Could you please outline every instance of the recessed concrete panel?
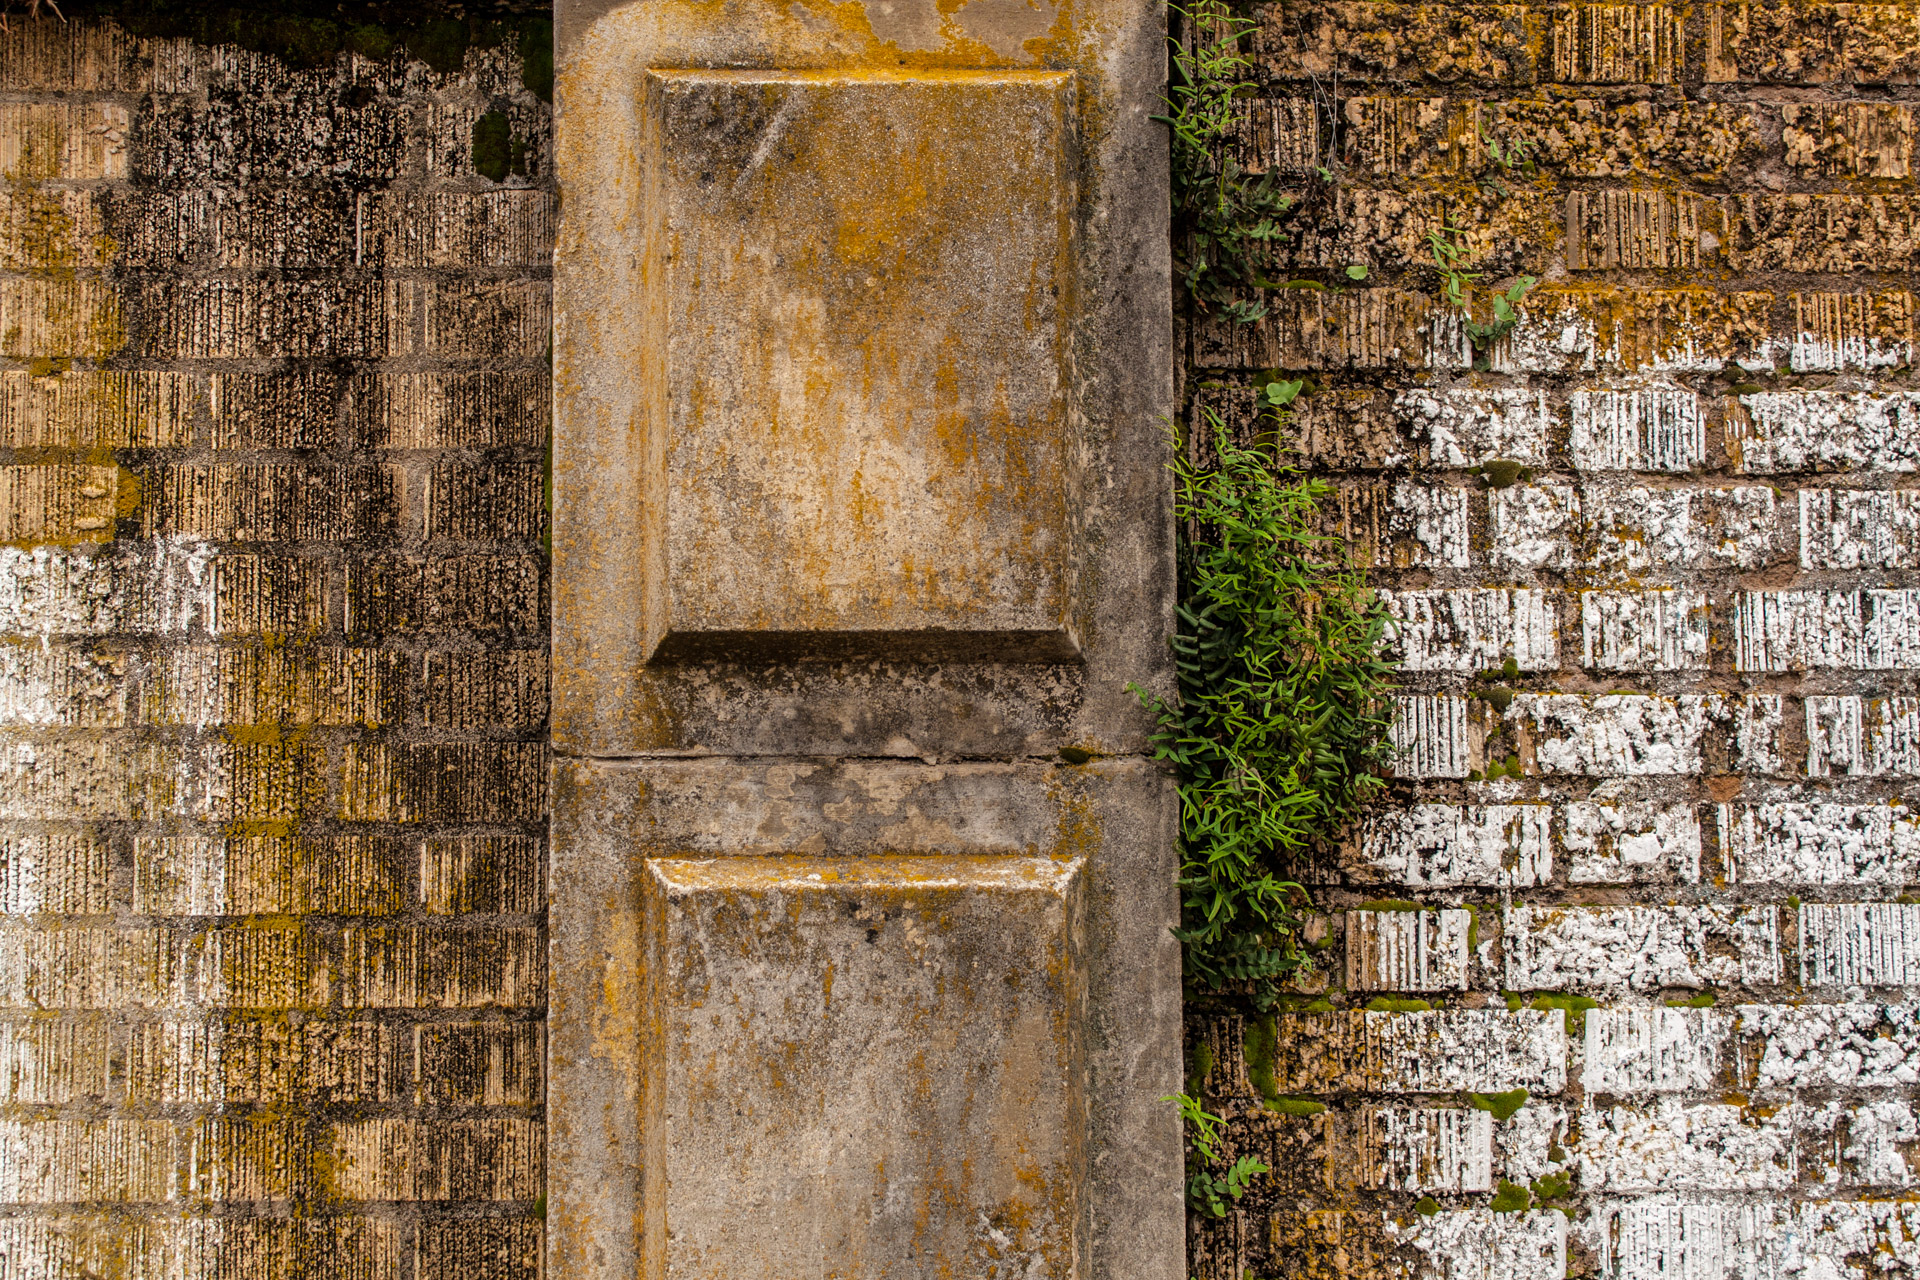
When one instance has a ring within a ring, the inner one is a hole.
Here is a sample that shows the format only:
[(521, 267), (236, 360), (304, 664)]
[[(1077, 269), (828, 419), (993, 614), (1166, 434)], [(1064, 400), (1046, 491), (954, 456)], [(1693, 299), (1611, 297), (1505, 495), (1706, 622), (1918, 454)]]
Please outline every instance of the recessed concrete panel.
[(648, 859), (644, 892), (652, 1014), (646, 1055), (655, 1084), (646, 1141), (665, 1169), (650, 1189), (650, 1215), (665, 1219), (641, 1272), (674, 1280), (898, 1280), (952, 1276), (1080, 1277), (1087, 1252), (1086, 1111), (1081, 1030), (1085, 1022), (1081, 859), (963, 855), (854, 858), (787, 856)]
[(654, 525), (636, 585), (650, 659), (868, 654), (892, 657), (1068, 661), (1078, 652), (1069, 621), (1073, 547), (1068, 389), (1072, 283), (1071, 73), (1048, 71), (650, 71), (643, 86), (643, 273), (650, 286), (645, 338), (638, 347), (648, 431), (640, 455), (642, 513)]

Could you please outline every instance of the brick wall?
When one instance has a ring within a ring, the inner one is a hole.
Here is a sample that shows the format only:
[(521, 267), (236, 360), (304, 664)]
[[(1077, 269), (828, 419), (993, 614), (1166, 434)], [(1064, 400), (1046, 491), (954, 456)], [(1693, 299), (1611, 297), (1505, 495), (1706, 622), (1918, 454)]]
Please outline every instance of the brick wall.
[[(1404, 755), (1390, 802), (1310, 874), (1328, 929), (1318, 974), (1277, 1014), (1272, 1052), (1256, 1018), (1191, 1011), (1188, 1052), (1216, 1109), (1232, 1115), (1231, 1151), (1259, 1153), (1280, 1171), (1224, 1222), (1192, 1221), (1191, 1270), (1206, 1279), (1407, 1275), (1464, 1280), (1834, 1277), (1919, 1271), (1920, 904), (1920, 818), (1902, 800), (1920, 768), (1920, 490), (1911, 274), (1916, 264), (1912, 162), (1920, 9), (1913, 4), (1408, 5), (1332, 2), (1258, 5), (1243, 153), (1295, 182), (1316, 163), (1338, 174), (1286, 252), (1291, 275), (1343, 285), (1348, 264), (1370, 266), (1363, 286), (1275, 292), (1269, 319), (1242, 329), (1199, 319), (1188, 328), (1187, 397), (1248, 424), (1250, 372), (1274, 366), (1319, 380), (1299, 430), (1340, 491), (1332, 519), (1388, 591), (1405, 672), (1396, 736)], [(1438, 295), (1425, 236), (1452, 217), (1489, 283), (1540, 274), (1520, 329), (1479, 360)], [(1530, 147), (1537, 172), (1504, 172), (1486, 142)], [(1523, 1088), (1531, 1096), (1504, 1119), (1469, 1098)], [(1519, 678), (1481, 676), (1512, 659)]]
[[(529, 1277), (539, 1273), (543, 1079), (546, 651), (543, 537), (551, 207), (545, 105), (526, 88), (512, 48), (470, 50), (461, 73), (349, 55), (309, 72), (243, 50), (131, 38), (109, 23), (15, 17), (0, 41), (0, 526), (0, 1107), (0, 1276)], [(492, 110), (529, 144), (521, 175), (497, 184), (474, 172), (472, 130)]]

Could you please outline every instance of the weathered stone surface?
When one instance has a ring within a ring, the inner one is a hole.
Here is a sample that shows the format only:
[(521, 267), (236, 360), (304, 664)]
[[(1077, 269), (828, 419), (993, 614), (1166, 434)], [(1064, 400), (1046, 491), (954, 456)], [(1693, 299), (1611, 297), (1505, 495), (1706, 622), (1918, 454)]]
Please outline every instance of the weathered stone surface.
[[(651, 1154), (661, 1182), (648, 1189), (652, 1210), (673, 1226), (670, 1237), (650, 1244), (645, 1265), (671, 1276), (784, 1276), (797, 1270), (886, 1276), (1002, 1270), (1081, 1275), (1087, 1250), (1086, 1099), (1081, 1095), (1085, 933), (1081, 860), (952, 855), (861, 858), (782, 856), (647, 860), (645, 982), (655, 994), (647, 1022)], [(1018, 1144), (980, 1139), (1018, 1132)]]
[(656, 658), (862, 648), (877, 654), (1070, 658), (1078, 647), (1067, 630), (1073, 550), (1067, 351), (1072, 302), (1067, 76), (1045, 71), (834, 75), (829, 73), (654, 72), (645, 90), (649, 223), (639, 247), (660, 293), (632, 354), (645, 370), (649, 443), (631, 462), (644, 476), (637, 519), (653, 544), (636, 587), (646, 627), (642, 643)]
[[(1028, 764), (574, 761), (558, 765), (555, 845), (552, 1117), (558, 1247), (584, 1267), (625, 1269), (644, 1256), (674, 1274), (786, 1274), (792, 1258), (861, 1256), (872, 1274), (933, 1275), (947, 1258), (1036, 1259), (1053, 1274), (1079, 1275), (1116, 1247), (1163, 1249), (1178, 1264), (1178, 1230), (1140, 1217), (1174, 1207), (1156, 1199), (1178, 1189), (1178, 1132), (1154, 1097), (1177, 1081), (1178, 955), (1166, 930), (1174, 918), (1167, 782), (1142, 762), (1112, 761), (1073, 768)], [(869, 1214), (877, 1177), (901, 1211)], [(747, 1183), (760, 1210), (745, 1218), (734, 1209)], [(796, 1202), (813, 1207), (791, 1227), (779, 1215)], [(1001, 1180), (1023, 1167), (1035, 1178), (1017, 1190)]]

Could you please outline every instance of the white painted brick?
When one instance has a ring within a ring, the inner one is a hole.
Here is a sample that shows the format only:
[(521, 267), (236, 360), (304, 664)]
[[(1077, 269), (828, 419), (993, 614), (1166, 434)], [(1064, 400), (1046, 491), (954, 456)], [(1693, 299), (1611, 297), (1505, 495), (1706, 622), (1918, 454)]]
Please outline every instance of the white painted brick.
[(1851, 1277), (1859, 1275), (1858, 1260), (1873, 1258), (1873, 1269), (1886, 1276), (1920, 1271), (1920, 1205), (1910, 1202), (1877, 1201), (1871, 1202), (1826, 1201), (1800, 1204), (1792, 1208), (1791, 1229), (1779, 1233), (1776, 1244), (1776, 1274), (1784, 1280), (1813, 1280), (1817, 1277)]
[(1521, 694), (1505, 713), (1510, 722), (1517, 720), (1531, 730), (1536, 770), (1547, 775), (1630, 776), (1699, 773), (1703, 766), (1702, 749), (1705, 736), (1733, 713), (1726, 699), (1717, 695), (1684, 695), (1677, 697), (1631, 694), (1584, 695), (1570, 694)]
[(1802, 568), (1840, 570), (1911, 568), (1920, 567), (1920, 491), (1803, 489), (1798, 493), (1800, 561)]
[(1463, 1108), (1414, 1108), (1380, 1107), (1366, 1108), (1359, 1120), (1364, 1130), (1363, 1146), (1367, 1160), (1363, 1184), (1371, 1189), (1417, 1193), (1452, 1194), (1484, 1193), (1492, 1190), (1492, 1116), (1486, 1112)]
[(1505, 912), (1503, 928), (1507, 987), (1514, 990), (1606, 989), (1651, 991), (1670, 986), (1687, 987), (1778, 982), (1780, 962), (1774, 906), (1699, 905), (1695, 906), (1618, 906), (1514, 907)]
[(1649, 387), (1636, 389), (1575, 391), (1571, 397), (1571, 449), (1575, 467), (1581, 470), (1621, 470), (1683, 472), (1700, 465), (1705, 459), (1704, 413), (1698, 396), (1685, 388)]
[(1403, 670), (1473, 672), (1499, 666), (1510, 657), (1524, 670), (1554, 670), (1559, 666), (1554, 605), (1547, 592), (1534, 590), (1460, 589), (1380, 593), (1395, 621), (1393, 643)]
[(1588, 1109), (1579, 1117), (1580, 1142), (1574, 1153), (1585, 1192), (1638, 1193), (1668, 1191), (1782, 1191), (1793, 1185), (1798, 1173), (1796, 1137), (1801, 1111), (1791, 1104), (1766, 1117), (1746, 1107), (1716, 1103), (1690, 1104), (1664, 1096), (1647, 1107), (1621, 1106)]
[(1784, 699), (1780, 694), (1768, 695), (1746, 695), (1732, 706), (1734, 763), (1738, 770), (1749, 773), (1770, 774), (1781, 772), (1785, 767), (1781, 740), (1784, 723)]
[(1565, 1280), (1567, 1217), (1550, 1210), (1498, 1215), (1482, 1208), (1417, 1217), (1404, 1226), (1390, 1217), (1386, 1220), (1389, 1236), (1410, 1251), (1415, 1260), (1412, 1270), (1399, 1272), (1409, 1280)]
[(1567, 854), (1569, 882), (1576, 884), (1592, 884), (1678, 881), (1697, 884), (1700, 878), (1701, 835), (1698, 817), (1690, 805), (1663, 806), (1646, 803), (1607, 804), (1583, 800), (1566, 805), (1563, 814), (1563, 843)]
[(1881, 394), (1860, 392), (1792, 391), (1757, 393), (1739, 398), (1743, 412), (1729, 413), (1729, 441), (1739, 471), (1760, 474), (1813, 470), (1870, 470), (1910, 472), (1920, 468), (1920, 396), (1907, 392)]
[(1567, 1169), (1567, 1145), (1569, 1141), (1569, 1117), (1566, 1108), (1558, 1104), (1530, 1098), (1527, 1103), (1503, 1121), (1493, 1125), (1495, 1175), (1523, 1184)]
[(1846, 904), (1802, 904), (1799, 911), (1801, 983), (1808, 986), (1861, 987), (1901, 986), (1920, 982), (1920, 904), (1878, 902)]
[(1807, 772), (1811, 776), (1914, 776), (1920, 773), (1920, 699), (1909, 697), (1866, 699), (1853, 695), (1818, 695), (1805, 698), (1808, 750)]
[(1821, 591), (1817, 590), (1747, 591), (1738, 596), (1734, 620), (1734, 657), (1736, 670), (1747, 672), (1780, 672), (1811, 669), (1920, 670), (1920, 590)]
[(1920, 1143), (1920, 1121), (1908, 1099), (1882, 1099), (1860, 1102), (1828, 1102), (1807, 1127), (1823, 1135), (1830, 1131), (1837, 1139), (1840, 1168), (1822, 1170), (1822, 1181), (1852, 1186), (1907, 1187), (1920, 1181), (1905, 1153)]
[(1716, 806), (1720, 843), (1728, 881), (1761, 884), (1902, 884), (1920, 879), (1920, 824), (1904, 806), (1794, 803)]
[(1359, 873), (1378, 880), (1418, 888), (1473, 886), (1525, 888), (1551, 881), (1552, 849), (1549, 833), (1551, 808), (1544, 804), (1484, 805), (1421, 804), (1371, 815), (1364, 826), (1359, 849)]
[(1721, 1070), (1725, 1043), (1734, 1017), (1725, 1010), (1635, 1006), (1589, 1010), (1586, 1015), (1582, 1084), (1588, 1093), (1622, 1095), (1649, 1092), (1704, 1091), (1714, 1086)]
[(1407, 420), (1415, 437), (1428, 440), (1432, 465), (1458, 467), (1476, 465), (1495, 459), (1507, 459), (1537, 466), (1546, 465), (1550, 416), (1544, 391), (1513, 388), (1491, 389), (1454, 388), (1442, 391), (1419, 389), (1400, 392), (1395, 399), (1395, 410)]
[(1580, 503), (1593, 534), (1587, 567), (1602, 566), (1631, 574), (1690, 568), (1757, 568), (1772, 562), (1783, 548), (1776, 493), (1766, 485), (1703, 489), (1667, 489), (1638, 486), (1615, 487), (1589, 486)]
[(1396, 752), (1396, 775), (1408, 778), (1464, 778), (1470, 770), (1469, 700), (1453, 695), (1402, 695), (1395, 698), (1395, 715), (1388, 737)]
[(1280, 1051), (1276, 1059), (1276, 1083), (1282, 1092), (1450, 1093), (1459, 1091), (1498, 1092), (1522, 1087), (1537, 1095), (1554, 1094), (1565, 1089), (1567, 1048), (1563, 1014), (1558, 1010), (1440, 1009), (1397, 1013), (1352, 1010), (1327, 1013), (1283, 1013), (1278, 1020)]
[(1466, 568), (1470, 562), (1468, 490), (1402, 481), (1392, 488), (1388, 533), (1391, 538), (1406, 541), (1420, 550), (1413, 564), (1440, 567)]
[(1855, 1201), (1833, 1200), (1754, 1204), (1679, 1202), (1666, 1198), (1599, 1203), (1584, 1224), (1600, 1264), (1599, 1274), (1611, 1280), (1839, 1280), (1870, 1275), (1904, 1276), (1920, 1269), (1920, 1204), (1895, 1200)]
[(1407, 911), (1360, 910), (1346, 912), (1346, 974), (1349, 989), (1360, 991), (1433, 991), (1466, 989), (1470, 914), (1462, 909)]
[(1750, 1087), (1811, 1089), (1834, 1088), (1906, 1088), (1920, 1082), (1920, 1005), (1847, 1004), (1743, 1005), (1735, 1008), (1736, 1026)]
[(1569, 485), (1516, 485), (1489, 492), (1489, 532), (1492, 562), (1497, 566), (1526, 569), (1566, 570), (1573, 567), (1581, 517), (1579, 493)]
[(1901, 296), (1855, 291), (1796, 293), (1793, 297), (1796, 320), (1789, 351), (1789, 365), (1794, 372), (1838, 372), (1849, 369), (1879, 369), (1911, 362), (1912, 342), (1883, 335), (1876, 301), (1897, 301)]
[(1709, 609), (1705, 591), (1664, 589), (1651, 591), (1581, 592), (1582, 665), (1590, 669), (1647, 672), (1708, 669), (1709, 663)]
[(1600, 1274), (1611, 1280), (1775, 1280), (1776, 1276), (1774, 1206), (1656, 1201), (1631, 1201), (1598, 1206), (1590, 1220), (1601, 1261)]

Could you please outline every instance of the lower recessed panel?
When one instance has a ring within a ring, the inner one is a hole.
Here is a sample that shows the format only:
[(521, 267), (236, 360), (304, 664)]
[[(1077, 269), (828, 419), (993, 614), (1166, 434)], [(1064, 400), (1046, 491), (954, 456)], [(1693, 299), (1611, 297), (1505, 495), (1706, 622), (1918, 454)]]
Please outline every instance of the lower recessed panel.
[(643, 1273), (678, 1280), (930, 1280), (939, 1277), (1073, 1278), (1086, 1274), (1085, 1154), (1081, 862), (1040, 857), (963, 855), (848, 858), (765, 856), (648, 859), (644, 883), (648, 1017), (646, 1116), (648, 1257)]

